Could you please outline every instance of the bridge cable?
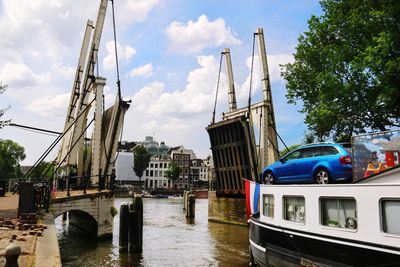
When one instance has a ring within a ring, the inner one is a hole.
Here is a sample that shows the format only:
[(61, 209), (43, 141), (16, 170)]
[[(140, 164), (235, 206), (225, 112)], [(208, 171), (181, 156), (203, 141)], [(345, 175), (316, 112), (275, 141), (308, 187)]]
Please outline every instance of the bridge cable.
[(218, 94), (220, 79), (222, 64), (222, 58), (224, 53), (222, 51), (220, 57), (219, 69), (217, 81), (217, 85), (216, 90), (215, 100), (213, 114), (211, 123), (214, 123), (215, 121), (215, 117), (216, 109)]
[[(252, 125), (251, 120), (252, 120), (251, 113), (251, 102), (252, 98), (251, 97), (252, 89), (253, 69), (254, 64), (255, 48), (255, 38), (256, 34), (254, 32), (253, 37), (252, 53), (251, 62), (250, 76), (249, 87), (248, 108), (248, 115), (247, 113), (248, 119), (248, 125), (249, 131), (253, 131), (254, 133), (254, 129), (251, 129)], [(258, 157), (256, 157), (256, 160), (254, 168), (255, 168), (255, 173), (259, 172), (258, 171)], [(253, 143), (251, 139), (252, 139), (249, 133), (249, 144), (252, 145)], [(256, 151), (251, 152), (257, 154)], [(251, 149), (255, 149), (254, 147)]]
[[(85, 112), (91, 105), (94, 101), (96, 99), (93, 99), (78, 116), (65, 131), (56, 138), (53, 142), (45, 151), (34, 164), (22, 178), (29, 178), (29, 177), (35, 169), (37, 169), (39, 164), (43, 161), (54, 148), (58, 143), (66, 134), (72, 127), (77, 121)], [(70, 154), (71, 150), (70, 151), (70, 152), (66, 154), (68, 155)]]
[[(74, 148), (79, 141), (80, 139), (92, 123), (93, 123), (94, 119), (94, 117), (87, 125), (83, 131), (81, 133), (77, 139), (72, 146), (70, 151)], [(57, 167), (53, 172), (51, 176), (52, 178), (54, 175), (58, 170), (61, 166), (61, 165), (66, 159), (69, 154), (69, 152), (59, 163)], [(49, 165), (49, 167), (48, 170), (50, 167)]]
[(114, 4), (114, 0), (110, 0), (112, 5), (112, 20), (113, 26), (114, 44), (115, 53), (116, 67), (117, 81), (118, 91), (118, 95), (121, 101), (121, 91), (119, 71), (119, 64), (117, 50), (117, 46), (116, 27), (115, 19)]

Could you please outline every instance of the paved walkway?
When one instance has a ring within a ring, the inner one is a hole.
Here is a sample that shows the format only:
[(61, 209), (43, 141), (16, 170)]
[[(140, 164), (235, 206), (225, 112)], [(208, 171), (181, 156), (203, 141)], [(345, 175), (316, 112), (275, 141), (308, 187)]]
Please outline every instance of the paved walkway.
[[(4, 251), (7, 246), (12, 243), (21, 247), (21, 254), (18, 260), (19, 266), (36, 267), (44, 266), (49, 267), (57, 267), (61, 266), (60, 256), (53, 215), (51, 213), (42, 215), (41, 219), (39, 219), (38, 224), (43, 224), (48, 227), (41, 234), (41, 236), (35, 235), (31, 235), (32, 229), (28, 230), (23, 230), (11, 229), (7, 227), (0, 227), (0, 266), (4, 266), (5, 262)], [(0, 197), (0, 217), (6, 220), (10, 220), (15, 226), (17, 223), (17, 219), (19, 196), (18, 194), (8, 194), (4, 197)]]

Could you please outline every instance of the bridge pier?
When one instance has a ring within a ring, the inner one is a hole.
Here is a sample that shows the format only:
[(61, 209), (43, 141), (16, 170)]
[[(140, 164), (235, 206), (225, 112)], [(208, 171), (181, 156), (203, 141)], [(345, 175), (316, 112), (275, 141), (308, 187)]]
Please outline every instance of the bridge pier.
[(70, 223), (91, 235), (98, 238), (105, 238), (112, 237), (113, 225), (113, 220), (112, 207), (114, 207), (114, 197), (111, 191), (107, 191), (105, 192), (99, 192), (73, 196), (56, 198), (52, 200), (51, 209), (55, 217), (68, 212)]

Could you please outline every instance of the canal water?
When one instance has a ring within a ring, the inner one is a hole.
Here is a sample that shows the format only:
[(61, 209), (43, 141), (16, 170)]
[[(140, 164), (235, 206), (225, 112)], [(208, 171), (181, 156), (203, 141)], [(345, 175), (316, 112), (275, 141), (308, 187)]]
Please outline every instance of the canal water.
[[(112, 241), (92, 241), (83, 235), (78, 229), (68, 225), (68, 221), (63, 222), (60, 215), (56, 220), (56, 226), (63, 266), (99, 266), (103, 267), (112, 266), (234, 266), (249, 266), (248, 239), (248, 227), (217, 223), (208, 221), (208, 199), (196, 199), (196, 215), (194, 221), (189, 221), (184, 217), (182, 199), (165, 199), (143, 198), (144, 209), (143, 248), (143, 253), (127, 253), (119, 252), (119, 239), (118, 235), (119, 227), (119, 213), (114, 217), (113, 236)], [(126, 198), (116, 198), (114, 204), (119, 211), (120, 203), (130, 201)]]

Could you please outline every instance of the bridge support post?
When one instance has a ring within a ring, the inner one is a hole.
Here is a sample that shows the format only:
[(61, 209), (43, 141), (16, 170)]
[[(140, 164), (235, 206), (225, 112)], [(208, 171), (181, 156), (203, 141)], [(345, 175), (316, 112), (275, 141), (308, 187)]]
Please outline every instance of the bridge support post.
[(143, 206), (142, 197), (140, 196), (136, 196), (129, 206), (129, 251), (132, 252), (142, 252), (143, 236)]
[(120, 251), (127, 251), (128, 249), (128, 244), (129, 228), (129, 224), (128, 220), (129, 216), (129, 203), (122, 203), (120, 207), (120, 211), (119, 238), (119, 243)]

